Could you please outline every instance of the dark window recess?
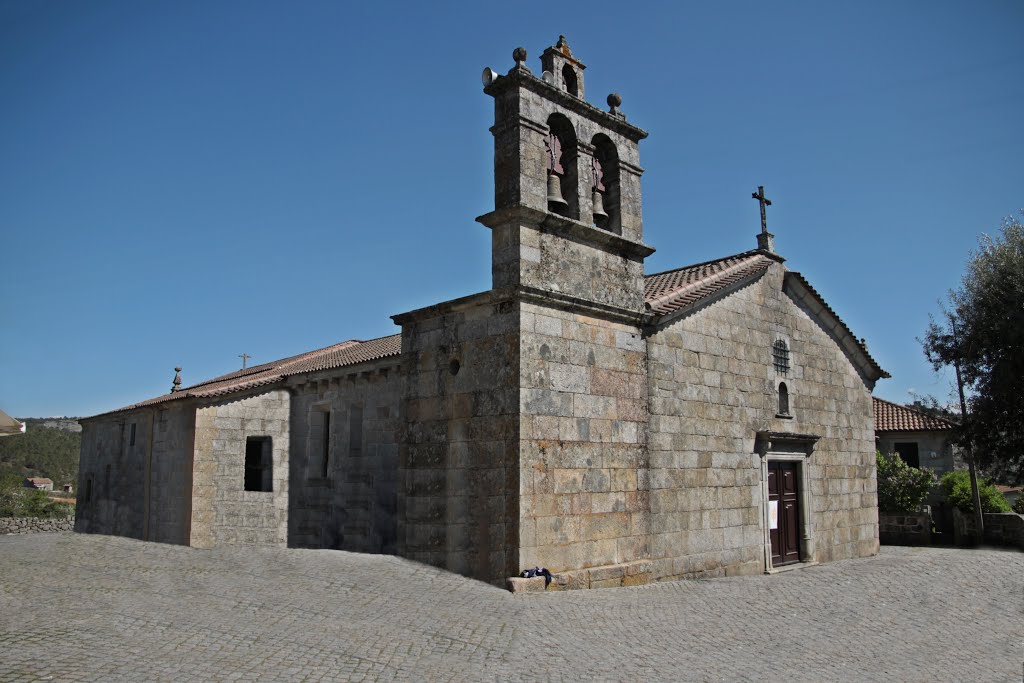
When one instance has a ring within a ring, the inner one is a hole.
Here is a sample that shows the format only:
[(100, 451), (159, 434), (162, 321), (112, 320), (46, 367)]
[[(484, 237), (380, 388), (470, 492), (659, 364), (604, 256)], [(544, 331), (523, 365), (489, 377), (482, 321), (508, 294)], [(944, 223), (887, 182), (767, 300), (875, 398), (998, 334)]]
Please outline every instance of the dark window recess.
[(136, 442), (136, 423), (132, 423), (130, 426), (130, 447), (134, 447)]
[(350, 409), (349, 440), (349, 455), (355, 457), (361, 456), (363, 411), (362, 406), (353, 405)]
[(783, 416), (789, 416), (790, 412), (789, 401), (789, 393), (786, 385), (784, 382), (779, 384), (778, 395), (778, 415)]
[(773, 345), (773, 356), (774, 366), (777, 371), (782, 374), (786, 374), (790, 367), (789, 349), (785, 341), (780, 339), (775, 341)]
[(84, 502), (88, 502), (91, 501), (92, 496), (93, 480), (91, 476), (86, 479), (85, 483), (84, 498)]
[(330, 466), (329, 458), (330, 450), (331, 420), (330, 422), (331, 414), (328, 410), (323, 413), (323, 420), (321, 440), (322, 460), (322, 477), (326, 478), (329, 474)]
[(272, 459), (272, 437), (248, 437), (246, 441), (244, 482), (244, 490), (253, 491), (269, 492), (273, 490)]
[(917, 443), (896, 443), (894, 446), (896, 452), (899, 456), (909, 467), (920, 468), (919, 448)]
[(111, 489), (111, 465), (107, 464), (105, 467), (104, 476), (104, 490), (109, 497)]

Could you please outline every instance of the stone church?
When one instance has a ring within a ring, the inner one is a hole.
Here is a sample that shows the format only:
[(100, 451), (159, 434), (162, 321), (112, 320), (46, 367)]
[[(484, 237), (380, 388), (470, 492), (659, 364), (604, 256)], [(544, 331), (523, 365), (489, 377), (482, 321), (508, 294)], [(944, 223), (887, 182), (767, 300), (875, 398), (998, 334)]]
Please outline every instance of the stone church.
[(666, 579), (758, 573), (874, 554), (878, 549), (872, 387), (887, 374), (804, 276), (786, 267), (763, 223), (754, 249), (660, 273), (645, 274), (644, 261), (655, 250), (643, 241), (639, 144), (648, 134), (628, 121), (613, 93), (607, 112), (585, 100), (584, 66), (563, 38), (542, 53), (540, 75), (526, 66), (526, 50), (514, 50), (515, 66), (504, 75), (484, 70), (484, 92), (494, 99), (494, 210), (476, 219), (492, 234), (492, 289), (392, 317), (402, 333), (368, 341), (348, 341), (183, 387), (178, 376), (170, 393), (83, 421), (77, 530), (200, 547), (256, 544), (394, 554), (499, 585), (535, 564), (552, 570), (559, 588), (619, 586)]

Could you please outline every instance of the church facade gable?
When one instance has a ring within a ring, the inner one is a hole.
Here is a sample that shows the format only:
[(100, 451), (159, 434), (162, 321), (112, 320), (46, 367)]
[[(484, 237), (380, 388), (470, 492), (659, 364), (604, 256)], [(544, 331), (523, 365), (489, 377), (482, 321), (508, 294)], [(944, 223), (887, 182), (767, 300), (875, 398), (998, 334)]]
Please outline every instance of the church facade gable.
[[(878, 551), (870, 390), (838, 345), (783, 292), (784, 266), (775, 263), (762, 278), (654, 334), (648, 341), (650, 372), (650, 427), (652, 559), (658, 575), (698, 576), (708, 572), (744, 573), (773, 567), (770, 534), (784, 508), (771, 504), (768, 488), (770, 462), (792, 461), (799, 497), (794, 508), (798, 560), (809, 562), (858, 557)], [(773, 345), (779, 340), (786, 342), (791, 358), (783, 370), (773, 360)], [(779, 394), (784, 385), (788, 394), (788, 411), (780, 411)]]

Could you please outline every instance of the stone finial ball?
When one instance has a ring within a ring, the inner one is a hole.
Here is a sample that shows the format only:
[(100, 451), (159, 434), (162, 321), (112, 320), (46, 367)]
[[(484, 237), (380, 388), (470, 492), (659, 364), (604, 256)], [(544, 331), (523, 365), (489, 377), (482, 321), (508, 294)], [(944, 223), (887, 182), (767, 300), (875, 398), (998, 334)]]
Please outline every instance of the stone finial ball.
[(622, 103), (622, 98), (620, 94), (616, 93), (610, 93), (607, 98), (607, 102), (609, 106), (615, 108), (619, 107)]
[(174, 368), (176, 372), (180, 372), (182, 371), (182, 367), (176, 367)]
[(512, 55), (517, 64), (525, 62), (527, 58), (527, 52), (525, 48), (521, 47), (516, 47), (512, 54)]

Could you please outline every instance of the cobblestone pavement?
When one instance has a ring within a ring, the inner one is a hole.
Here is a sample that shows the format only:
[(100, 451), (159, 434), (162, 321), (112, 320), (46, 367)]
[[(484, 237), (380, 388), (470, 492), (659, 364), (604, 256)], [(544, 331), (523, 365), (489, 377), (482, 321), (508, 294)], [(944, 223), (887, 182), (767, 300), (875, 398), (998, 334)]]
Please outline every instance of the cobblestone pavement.
[(996, 550), (884, 548), (878, 557), (811, 567), (778, 575), (662, 583), (642, 587), (513, 596), (505, 591), (397, 558), (330, 551), (251, 549), (200, 550), (107, 537), (60, 533), (0, 537), (0, 681), (572, 681), (1021, 681), (1024, 662), (1024, 553)]

